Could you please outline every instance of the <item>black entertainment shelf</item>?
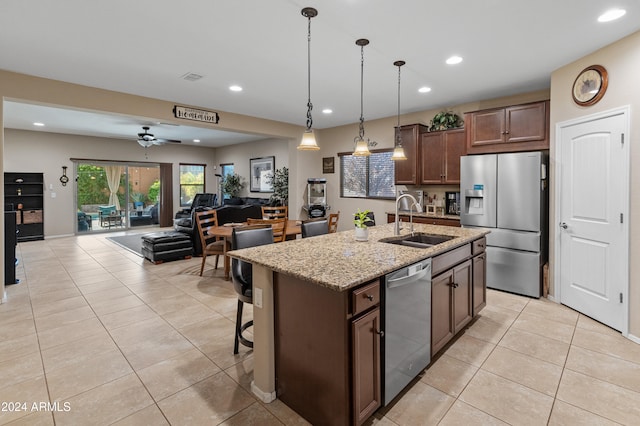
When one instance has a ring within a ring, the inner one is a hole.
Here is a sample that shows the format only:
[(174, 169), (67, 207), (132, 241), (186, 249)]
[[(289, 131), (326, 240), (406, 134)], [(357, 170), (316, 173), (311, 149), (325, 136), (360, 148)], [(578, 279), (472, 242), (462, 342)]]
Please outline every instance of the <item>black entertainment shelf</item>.
[(39, 240), (44, 239), (44, 186), (43, 173), (19, 172), (4, 172), (5, 211), (15, 211), (17, 228), (18, 232), (17, 237), (17, 242)]

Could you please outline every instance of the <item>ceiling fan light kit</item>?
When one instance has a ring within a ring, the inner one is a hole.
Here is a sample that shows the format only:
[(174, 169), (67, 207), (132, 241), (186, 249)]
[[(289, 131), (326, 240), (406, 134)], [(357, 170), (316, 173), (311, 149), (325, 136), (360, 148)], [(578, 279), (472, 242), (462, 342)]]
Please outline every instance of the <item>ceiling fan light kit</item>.
[(137, 141), (139, 145), (145, 148), (151, 147), (153, 145), (162, 145), (166, 143), (181, 143), (181, 141), (177, 140), (164, 139), (156, 138), (153, 134), (149, 133), (150, 127), (148, 126), (142, 126), (143, 132), (137, 134), (138, 138)]

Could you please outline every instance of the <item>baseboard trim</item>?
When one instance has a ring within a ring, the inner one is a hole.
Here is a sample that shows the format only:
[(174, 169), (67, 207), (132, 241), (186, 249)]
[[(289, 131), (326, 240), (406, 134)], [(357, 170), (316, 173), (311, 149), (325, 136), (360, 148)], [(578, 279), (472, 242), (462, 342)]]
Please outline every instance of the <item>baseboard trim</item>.
[(633, 334), (629, 334), (628, 333), (627, 338), (635, 343), (640, 344), (640, 337), (632, 335)]
[(253, 393), (264, 403), (270, 403), (276, 400), (276, 392), (265, 392), (256, 386), (254, 381), (252, 381), (251, 384), (251, 388)]

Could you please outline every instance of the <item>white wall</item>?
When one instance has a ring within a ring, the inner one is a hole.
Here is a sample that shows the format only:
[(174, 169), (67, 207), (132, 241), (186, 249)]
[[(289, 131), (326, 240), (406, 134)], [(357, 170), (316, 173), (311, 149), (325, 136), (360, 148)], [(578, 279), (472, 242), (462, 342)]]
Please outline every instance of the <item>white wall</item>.
[[(638, 84), (638, 71), (640, 67), (640, 31), (565, 66), (553, 72), (551, 78), (551, 133), (550, 170), (553, 174), (555, 167), (555, 127), (557, 123), (627, 105), (631, 106), (631, 133), (627, 138), (630, 148), (630, 273), (630, 322), (629, 331), (631, 335), (640, 336), (640, 264), (636, 261), (640, 256), (640, 172), (636, 166), (640, 163), (640, 84)], [(575, 78), (582, 69), (595, 64), (603, 65), (607, 70), (609, 77), (608, 89), (604, 96), (596, 105), (589, 107), (579, 107), (572, 100), (571, 90)], [(554, 175), (551, 174), (551, 208), (550, 223), (557, 224), (559, 220), (556, 214), (554, 184)], [(557, 227), (550, 226), (550, 255), (552, 260), (555, 252), (554, 243)], [(555, 290), (552, 285), (550, 294), (554, 294)]]
[[(145, 156), (145, 150), (135, 140), (131, 141), (32, 131), (4, 129), (4, 172), (44, 172), (45, 191), (44, 196), (44, 225), (45, 237), (74, 234), (76, 219), (74, 204), (74, 187), (73, 165), (69, 158), (78, 158), (90, 160), (110, 160), (134, 162), (142, 162), (173, 163), (173, 185), (174, 199), (173, 212), (179, 211), (179, 163), (189, 163), (206, 164), (206, 191), (216, 192), (216, 179), (214, 175), (215, 150), (208, 148), (172, 145), (154, 146), (147, 149), (148, 160)], [(71, 180), (65, 187), (61, 185), (59, 178), (62, 174), (62, 166), (68, 166), (67, 173)]]
[(238, 174), (243, 180), (245, 186), (239, 196), (244, 197), (270, 198), (272, 193), (250, 192), (250, 159), (255, 158), (275, 156), (274, 165), (275, 169), (280, 169), (284, 167), (290, 168), (289, 163), (288, 140), (282, 139), (266, 139), (259, 141), (217, 148), (216, 151), (216, 173), (220, 172), (219, 164), (234, 164), (234, 172)]

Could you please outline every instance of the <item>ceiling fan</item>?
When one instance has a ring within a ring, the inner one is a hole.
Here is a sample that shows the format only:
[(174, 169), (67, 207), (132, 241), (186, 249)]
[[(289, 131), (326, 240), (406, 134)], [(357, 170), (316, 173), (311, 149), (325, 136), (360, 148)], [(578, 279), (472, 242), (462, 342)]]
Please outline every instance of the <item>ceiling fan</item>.
[(179, 140), (166, 139), (156, 138), (153, 134), (149, 133), (150, 127), (146, 126), (141, 126), (144, 132), (138, 133), (138, 137), (137, 142), (143, 147), (147, 148), (153, 145), (162, 145), (166, 143), (181, 143), (181, 141)]

